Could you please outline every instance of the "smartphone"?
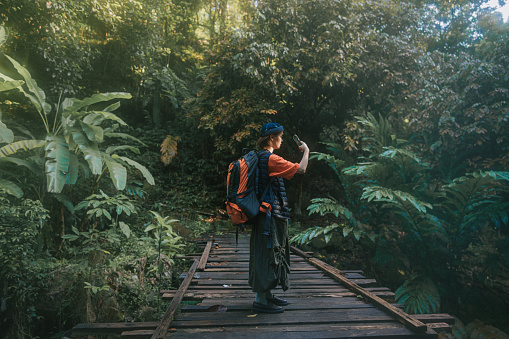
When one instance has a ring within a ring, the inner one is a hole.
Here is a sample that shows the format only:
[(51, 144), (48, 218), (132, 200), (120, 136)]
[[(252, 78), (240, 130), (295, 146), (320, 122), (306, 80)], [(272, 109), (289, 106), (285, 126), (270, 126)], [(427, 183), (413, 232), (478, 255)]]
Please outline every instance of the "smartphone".
[(295, 134), (293, 137), (293, 139), (299, 147), (300, 145), (301, 147), (302, 143), (298, 136)]

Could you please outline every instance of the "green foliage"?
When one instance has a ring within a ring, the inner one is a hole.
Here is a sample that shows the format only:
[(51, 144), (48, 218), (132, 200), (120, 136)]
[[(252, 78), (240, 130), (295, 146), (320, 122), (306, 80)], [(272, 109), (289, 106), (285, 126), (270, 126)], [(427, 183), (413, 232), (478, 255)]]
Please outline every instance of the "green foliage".
[(102, 291), (107, 291), (109, 290), (109, 286), (108, 285), (100, 286), (95, 286), (88, 282), (84, 282), (85, 286), (86, 284), (85, 289), (89, 289), (95, 294)]
[(84, 200), (76, 205), (75, 210), (79, 211), (80, 210), (85, 209), (88, 216), (96, 220), (100, 225), (104, 225), (105, 223), (100, 221), (104, 218), (111, 223), (114, 228), (118, 226), (123, 234), (128, 238), (130, 237), (131, 231), (128, 225), (119, 219), (123, 214), (130, 216), (137, 213), (137, 208), (129, 198), (122, 194), (116, 194), (115, 196), (111, 197), (107, 195), (101, 190), (99, 194), (94, 194), (88, 197)]
[[(82, 293), (85, 280), (97, 288), (120, 281), (104, 277), (101, 263), (111, 264), (113, 257), (100, 254), (106, 251), (129, 263), (144, 261), (124, 254), (141, 246), (138, 238), (150, 208), (183, 220), (196, 218), (196, 209), (221, 207), (224, 194), (224, 169), (234, 153), (252, 146), (262, 123), (278, 120), (289, 134), (298, 133), (312, 148), (320, 135), (344, 144), (327, 144), (327, 152), (314, 154), (313, 158), (326, 162), (335, 172), (321, 176), (311, 167), (304, 185), (301, 198), (312, 203), (311, 213), (328, 219), (323, 228), (310, 227), (296, 241), (325, 244), (337, 252), (353, 242), (385, 272), (390, 272), (395, 287), (412, 274), (430, 278), (441, 291), (444, 306), (472, 301), (468, 289), (503, 290), (501, 281), (509, 260), (507, 233), (507, 171), (509, 167), (507, 123), (509, 26), (483, 6), (487, 1), (300, 1), (269, 0), (255, 3), (242, 0), (229, 2), (171, 1), (48, 1), (4, 0), (0, 5), (0, 49), (14, 58), (0, 58), (0, 195), (18, 208), (24, 199), (39, 200), (52, 218), (34, 233), (34, 252), (93, 260), (75, 284)], [(156, 264), (116, 265), (130, 287), (116, 285), (130, 311), (138, 309), (137, 303), (156, 304), (148, 296), (153, 275), (166, 260), (162, 255)], [(16, 286), (27, 293), (22, 305), (28, 316), (39, 314), (29, 299), (39, 295), (37, 282), (25, 273)], [(127, 202), (114, 193), (117, 189), (139, 198), (132, 202), (139, 214), (122, 212), (118, 222), (114, 205)], [(164, 167), (160, 162), (160, 142), (168, 135), (179, 135), (177, 158), (172, 141), (164, 151), (172, 166)], [(98, 208), (91, 205), (75, 210), (75, 203), (105, 191), (112, 202), (97, 196)], [(285, 143), (281, 155), (295, 162), (299, 155)], [(108, 293), (87, 291), (91, 304), (79, 308), (90, 310), (93, 298), (103, 298)], [(195, 233), (207, 229), (212, 223), (204, 221), (188, 228)], [(154, 239), (146, 251), (154, 254), (157, 247)], [(118, 105), (129, 96), (118, 91), (133, 93), (134, 99)], [(45, 273), (41, 266), (34, 275), (42, 280)], [(23, 333), (41, 335), (27, 326)], [(139, 280), (123, 271), (131, 268)], [(111, 91), (118, 97), (98, 94)], [(409, 287), (408, 300), (416, 293)], [(295, 191), (291, 180), (288, 194)], [(335, 174), (338, 184), (330, 186)], [(124, 122), (137, 125), (131, 130)]]
[[(500, 193), (507, 192), (508, 187), (507, 182), (509, 173), (489, 171), (469, 174), (465, 176), (457, 178), (451, 183), (443, 187), (443, 191), (441, 195), (442, 200), (440, 206), (447, 217), (443, 217), (447, 225), (450, 242), (455, 251), (464, 251), (471, 241), (473, 235), (487, 225), (492, 225), (500, 229), (509, 223), (509, 219), (507, 211), (509, 206), (509, 202), (505, 201)], [(502, 181), (506, 181), (505, 186)]]
[(409, 193), (378, 186), (369, 186), (364, 188), (364, 192), (360, 199), (365, 199), (369, 202), (373, 200), (380, 202), (389, 202), (393, 204), (398, 204), (402, 205), (406, 202), (410, 203), (418, 212), (426, 213), (426, 208), (432, 209), (432, 205), (418, 200), (411, 194)]
[[(127, 99), (131, 97), (128, 93), (105, 93), (95, 94), (82, 100), (69, 98), (60, 101), (55, 107), (53, 127), (51, 127), (49, 119), (52, 107), (46, 100), (46, 95), (32, 78), (29, 72), (12, 58), (6, 56), (19, 74), (23, 77), (26, 86), (26, 90), (22, 87), (17, 87), (32, 103), (38, 112), (46, 131), (45, 139), (43, 142), (36, 140), (11, 143), (1, 148), (0, 153), (3, 156), (11, 155), (21, 149), (28, 149), (44, 145), (46, 162), (45, 167), (47, 186), (47, 192), (60, 193), (66, 184), (75, 185), (79, 173), (80, 163), (86, 162), (93, 175), (102, 175), (104, 162), (115, 187), (121, 191), (126, 187), (127, 173), (126, 167), (133, 167), (139, 170), (150, 184), (154, 184), (153, 178), (146, 168), (134, 160), (112, 153), (120, 148), (108, 148), (110, 153), (100, 150), (99, 145), (108, 137), (126, 137), (121, 134), (115, 132), (119, 124), (126, 125), (126, 123), (112, 112), (121, 106), (118, 102), (110, 105), (102, 110), (90, 109), (94, 106), (117, 99)], [(6, 75), (6, 70), (1, 70), (0, 77), (5, 81), (14, 81)], [(132, 150), (136, 148), (123, 148)]]
[(46, 278), (38, 269), (34, 269), (34, 263), (36, 256), (40, 256), (39, 245), (42, 227), (49, 217), (49, 211), (44, 208), (40, 202), (28, 199), (16, 200), (10, 200), (0, 195), (0, 278), (2, 289), (0, 293), (2, 301), (2, 317), (6, 319), (17, 320), (13, 325), (13, 330), (16, 334), (20, 334), (27, 330), (37, 319), (37, 314), (34, 307), (35, 302), (38, 298), (39, 292), (36, 281)]
[(152, 237), (145, 237), (142, 239), (153, 245), (157, 250), (157, 255), (153, 260), (159, 263), (158, 268), (158, 273), (162, 275), (163, 269), (161, 258), (163, 251), (169, 259), (170, 263), (173, 263), (173, 257), (181, 252), (179, 250), (185, 246), (182, 242), (183, 238), (176, 233), (173, 228), (172, 223), (179, 221), (175, 219), (170, 219), (170, 217), (163, 217), (158, 212), (150, 211), (154, 216), (154, 221), (145, 228), (145, 232), (152, 235)]
[(40, 232), (43, 226), (49, 217), (49, 211), (45, 209), (39, 201), (35, 201), (28, 199), (23, 199), (19, 202), (13, 202), (0, 195), (0, 258), (2, 258), (2, 268), (0, 271), (4, 277), (8, 276), (11, 272), (20, 271), (24, 266), (25, 260), (29, 260), (36, 250)]
[[(336, 223), (327, 227), (337, 232), (342, 228), (345, 238), (352, 229), (356, 239), (360, 239), (362, 234), (371, 234), (372, 243), (361, 243), (370, 251), (374, 250), (374, 262), (378, 267), (391, 268), (403, 277), (416, 274), (427, 279), (417, 278), (407, 279), (397, 291), (398, 300), (412, 313), (437, 312), (441, 306), (437, 286), (448, 291), (461, 284), (459, 272), (463, 270), (462, 257), (467, 254), (467, 248), (476, 242), (476, 235), (486, 227), (506, 228), (509, 221), (507, 213), (508, 202), (503, 199), (507, 193), (507, 172), (476, 172), (453, 180), (450, 184), (444, 185), (432, 192), (427, 190), (431, 181), (429, 168), (413, 150), (414, 146), (396, 138), (388, 121), (380, 116), (377, 121), (371, 114), (366, 118), (357, 118), (358, 123), (363, 132), (361, 147), (365, 157), (360, 159), (361, 163), (354, 166), (338, 168), (339, 161), (333, 156), (321, 155), (315, 158), (326, 161), (336, 174), (344, 188), (346, 199), (340, 203), (336, 199), (325, 198), (313, 199), (308, 209), (312, 213), (341, 217), (349, 227), (338, 227)], [(318, 235), (325, 233), (323, 228), (313, 227), (294, 237), (302, 244), (307, 244)], [(505, 242), (500, 242), (498, 246), (506, 248)], [(351, 181), (353, 186), (359, 189), (349, 188)], [(449, 278), (444, 283), (444, 275)]]
[(440, 309), (440, 296), (437, 288), (431, 279), (419, 276), (415, 276), (406, 280), (404, 284), (396, 290), (395, 294), (396, 302), (402, 305), (407, 313), (412, 314), (423, 314), (438, 313)]
[(4, 44), (6, 42), (8, 34), (8, 30), (4, 27), (0, 26), (0, 46)]
[[(290, 239), (290, 242), (295, 243), (299, 245), (306, 245), (310, 243), (313, 239), (323, 235), (325, 242), (328, 243), (334, 235), (336, 230), (340, 228), (344, 227), (344, 225), (332, 224), (326, 227), (314, 226), (316, 227), (311, 227), (304, 231), (297, 234)], [(356, 236), (357, 240), (360, 239)], [(345, 230), (345, 228), (342, 229)]]

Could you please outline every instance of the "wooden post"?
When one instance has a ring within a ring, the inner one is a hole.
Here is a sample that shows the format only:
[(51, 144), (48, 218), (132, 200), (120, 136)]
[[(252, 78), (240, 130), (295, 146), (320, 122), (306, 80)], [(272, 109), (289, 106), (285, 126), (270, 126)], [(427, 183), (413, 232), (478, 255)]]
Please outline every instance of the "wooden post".
[(406, 313), (372, 293), (368, 291), (344, 277), (340, 270), (331, 266), (320, 260), (310, 256), (306, 253), (291, 245), (291, 250), (295, 253), (304, 258), (311, 264), (325, 272), (334, 279), (342, 284), (356, 294), (360, 295), (371, 303), (388, 313), (409, 328), (418, 333), (423, 333), (427, 331), (427, 325), (420, 321), (412, 317)]
[(151, 338), (154, 339), (160, 339), (164, 338), (169, 328), (177, 310), (193, 278), (197, 268), (199, 262), (196, 259), (188, 272), (186, 277), (180, 286), (172, 300), (169, 306), (157, 328)]

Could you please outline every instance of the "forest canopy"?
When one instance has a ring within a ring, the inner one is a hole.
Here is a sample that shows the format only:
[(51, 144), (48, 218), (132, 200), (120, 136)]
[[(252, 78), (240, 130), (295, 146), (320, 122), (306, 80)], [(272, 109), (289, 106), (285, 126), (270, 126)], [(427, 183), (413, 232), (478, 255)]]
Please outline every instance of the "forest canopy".
[[(299, 152), (288, 136), (297, 133), (315, 152), (307, 175), (288, 185), (294, 218), (291, 225), (295, 243), (331, 255), (345, 249), (360, 248), (368, 271), (395, 289), (399, 302), (411, 313), (448, 312), (468, 321), (477, 318), (509, 332), (509, 216), (509, 24), (483, 0), (230, 0), (168, 0), (65, 0), (53, 1), (3, 0), (0, 4), (0, 252), (1, 336), (18, 337), (64, 332), (78, 322), (157, 319), (163, 308), (149, 293), (175, 283), (180, 267), (174, 256), (193, 250), (185, 242), (211, 226), (196, 211), (216, 212), (224, 208), (226, 167), (247, 148), (254, 148), (262, 124), (274, 121), (286, 126), (281, 155), (298, 162)], [(108, 313), (96, 306), (98, 300), (111, 300), (116, 311)], [(47, 301), (58, 294), (62, 303)], [(136, 312), (144, 306), (150, 316)]]

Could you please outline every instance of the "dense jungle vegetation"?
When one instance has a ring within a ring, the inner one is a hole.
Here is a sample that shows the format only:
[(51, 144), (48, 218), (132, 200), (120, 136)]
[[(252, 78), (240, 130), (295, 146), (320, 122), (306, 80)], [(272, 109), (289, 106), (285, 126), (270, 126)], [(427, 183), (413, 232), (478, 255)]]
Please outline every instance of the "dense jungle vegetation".
[(224, 208), (226, 168), (245, 148), (254, 147), (261, 124), (274, 120), (284, 125), (287, 135), (279, 154), (298, 162), (301, 156), (289, 136), (296, 133), (315, 151), (306, 175), (287, 182), (292, 208), (291, 235), (295, 244), (310, 249), (340, 269), (361, 269), (395, 291), (397, 299), (409, 313), (446, 312), (461, 318), (452, 335), (456, 338), (505, 337), (497, 328), (509, 334), (509, 25), (482, 0), (189, 0), (45, 0), (1, 0), (0, 13), (0, 338), (61, 337), (78, 322), (158, 320), (166, 308), (157, 291), (178, 286), (178, 274), (189, 265), (175, 256), (198, 251), (189, 240), (208, 230), (225, 231), (234, 229), (228, 221), (199, 214)]

